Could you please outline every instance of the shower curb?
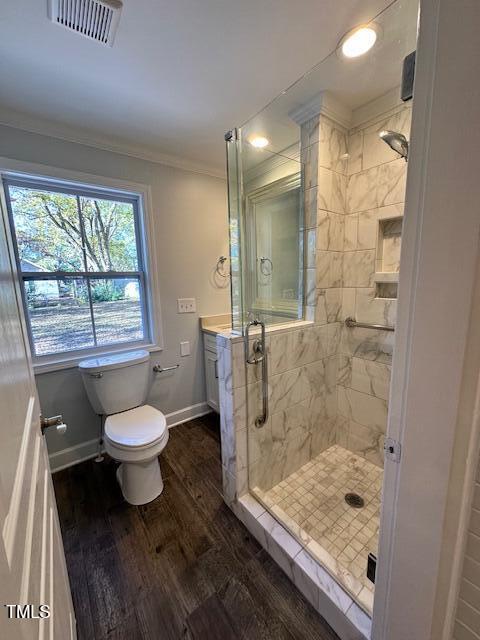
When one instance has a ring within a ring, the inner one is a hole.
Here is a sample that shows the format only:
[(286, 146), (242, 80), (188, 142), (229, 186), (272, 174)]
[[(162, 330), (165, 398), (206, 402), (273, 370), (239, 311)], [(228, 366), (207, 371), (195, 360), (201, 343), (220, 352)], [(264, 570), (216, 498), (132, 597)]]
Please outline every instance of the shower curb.
[(371, 619), (365, 612), (352, 598), (331, 576), (302, 546), (251, 494), (247, 493), (234, 501), (224, 500), (234, 513), (316, 610), (328, 623), (342, 640), (369, 640), (371, 636)]

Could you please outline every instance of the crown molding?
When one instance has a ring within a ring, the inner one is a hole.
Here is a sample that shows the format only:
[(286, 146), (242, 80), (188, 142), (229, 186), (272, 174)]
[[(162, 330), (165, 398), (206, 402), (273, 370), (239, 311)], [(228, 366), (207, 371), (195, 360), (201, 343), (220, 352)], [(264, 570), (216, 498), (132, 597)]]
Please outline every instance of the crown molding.
[(361, 106), (353, 111), (351, 126), (352, 128), (363, 127), (368, 123), (372, 123), (377, 119), (382, 118), (393, 110), (406, 105), (400, 98), (400, 86), (396, 86), (381, 96)]
[(0, 125), (15, 129), (97, 149), (149, 162), (222, 179), (226, 179), (226, 172), (187, 159), (153, 150), (142, 146), (125, 142), (117, 143), (108, 138), (98, 136), (89, 132), (84, 132), (49, 121), (37, 119), (30, 116), (9, 110), (4, 108), (0, 108)]
[(274, 171), (277, 168), (289, 163), (297, 163), (299, 166), (298, 170), (300, 170), (300, 163), (301, 159), (300, 152), (300, 147), (297, 143), (286, 148), (280, 152), (275, 152), (271, 154), (264, 160), (244, 172), (244, 181), (247, 183), (260, 176)]
[(291, 111), (288, 115), (300, 126), (312, 118), (319, 115), (324, 115), (338, 124), (347, 129), (351, 126), (352, 111), (341, 102), (328, 91), (323, 91), (306, 103), (300, 107)]

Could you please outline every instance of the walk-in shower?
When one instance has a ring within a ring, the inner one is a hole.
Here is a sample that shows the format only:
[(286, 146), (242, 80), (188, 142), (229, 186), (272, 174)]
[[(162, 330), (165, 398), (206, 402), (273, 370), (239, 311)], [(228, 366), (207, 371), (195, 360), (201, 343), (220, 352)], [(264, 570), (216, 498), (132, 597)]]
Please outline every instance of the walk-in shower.
[(236, 449), (224, 465), (226, 483), (236, 483), (236, 497), (248, 493), (295, 538), (300, 548), (332, 576), (365, 612), (372, 614), (375, 562), (378, 546), (384, 451), (399, 276), (403, 210), (412, 101), (402, 102), (400, 88), (403, 61), (416, 47), (418, 1), (397, 0), (375, 19), (375, 30), (381, 35), (369, 51), (355, 60), (332, 54), (249, 121), (227, 134), (232, 280), (233, 335), (223, 367), (226, 387), (225, 411), (232, 403), (231, 426), (226, 419), (222, 426), (229, 444), (228, 428), (235, 429)]

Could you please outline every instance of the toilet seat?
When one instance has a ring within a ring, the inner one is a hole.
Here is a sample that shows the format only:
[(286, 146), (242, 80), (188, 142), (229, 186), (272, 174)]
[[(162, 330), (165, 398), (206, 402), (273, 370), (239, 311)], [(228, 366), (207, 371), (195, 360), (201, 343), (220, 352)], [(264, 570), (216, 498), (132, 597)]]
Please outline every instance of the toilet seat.
[(139, 451), (151, 448), (156, 448), (165, 438), (168, 439), (168, 431), (164, 414), (150, 405), (144, 405), (119, 413), (108, 416), (105, 422), (105, 435), (108, 440), (115, 448), (130, 451)]
[(104, 443), (106, 452), (115, 460), (121, 463), (117, 470), (117, 477), (124, 497), (129, 504), (139, 505), (148, 503), (160, 495), (164, 487), (161, 474), (158, 457), (165, 447), (168, 441), (169, 435), (165, 417), (160, 411), (148, 405), (143, 405), (132, 409), (108, 416), (105, 422), (105, 434)]

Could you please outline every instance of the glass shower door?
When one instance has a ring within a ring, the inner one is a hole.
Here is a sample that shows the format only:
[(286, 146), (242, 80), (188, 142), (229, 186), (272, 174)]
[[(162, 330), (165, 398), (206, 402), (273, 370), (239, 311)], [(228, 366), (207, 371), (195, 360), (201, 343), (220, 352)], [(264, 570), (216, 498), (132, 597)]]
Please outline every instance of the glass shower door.
[(227, 148), (232, 286), (233, 329), (243, 335), (247, 322), (254, 318), (262, 320), (267, 325), (292, 321), (302, 317), (303, 309), (303, 241), (302, 176), (298, 141), (290, 155), (279, 154), (271, 150), (259, 149), (251, 144), (252, 134), (249, 129), (243, 128), (227, 133)]

